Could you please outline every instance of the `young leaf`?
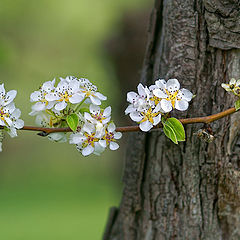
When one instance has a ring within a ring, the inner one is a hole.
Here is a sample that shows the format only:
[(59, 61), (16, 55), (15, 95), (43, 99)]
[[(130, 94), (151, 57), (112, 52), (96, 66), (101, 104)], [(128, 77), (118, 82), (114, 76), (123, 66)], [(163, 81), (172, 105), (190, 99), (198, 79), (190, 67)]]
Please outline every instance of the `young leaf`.
[(163, 130), (166, 136), (172, 140), (175, 144), (178, 144), (178, 141), (175, 133), (171, 126), (167, 124), (164, 124), (163, 126)]
[(240, 99), (238, 99), (235, 103), (235, 108), (237, 112), (240, 108)]
[(178, 142), (179, 141), (185, 141), (185, 132), (184, 128), (182, 124), (178, 119), (174, 118), (170, 118), (166, 120), (165, 124), (166, 124), (172, 128), (176, 136)]
[(78, 126), (79, 119), (77, 115), (78, 114), (72, 113), (74, 114), (68, 115), (66, 120), (68, 125), (71, 129), (72, 131), (76, 131)]
[(78, 111), (82, 114), (84, 114), (84, 112), (90, 112), (89, 109), (90, 108), (82, 108)]

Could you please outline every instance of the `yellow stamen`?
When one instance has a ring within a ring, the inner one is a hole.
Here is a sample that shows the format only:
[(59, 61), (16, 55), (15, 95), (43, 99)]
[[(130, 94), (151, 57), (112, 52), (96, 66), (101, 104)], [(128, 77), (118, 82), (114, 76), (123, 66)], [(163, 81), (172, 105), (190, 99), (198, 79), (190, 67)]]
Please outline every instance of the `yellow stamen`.
[(154, 113), (152, 112), (152, 108), (149, 108), (147, 112), (142, 113), (144, 118), (139, 122), (141, 123), (147, 121), (151, 122), (153, 125), (154, 121), (153, 118), (159, 115), (159, 111), (158, 113)]
[(169, 92), (168, 91), (167, 89), (166, 92), (168, 96), (169, 97), (165, 99), (172, 102), (171, 103), (173, 107), (174, 108), (175, 108), (175, 104), (176, 100), (182, 100), (178, 98), (177, 99), (178, 90), (173, 93), (173, 94)]
[(96, 142), (100, 139), (96, 138), (95, 137), (95, 133), (94, 133), (90, 135), (89, 134), (85, 132), (84, 134), (87, 139), (86, 139), (84, 143), (83, 142), (84, 147), (88, 145), (92, 145), (90, 146), (94, 147), (94, 142)]
[(63, 102), (61, 101), (69, 102), (69, 98), (73, 96), (72, 95), (68, 95), (67, 90), (64, 94), (60, 94), (61, 99), (57, 100), (58, 101)]

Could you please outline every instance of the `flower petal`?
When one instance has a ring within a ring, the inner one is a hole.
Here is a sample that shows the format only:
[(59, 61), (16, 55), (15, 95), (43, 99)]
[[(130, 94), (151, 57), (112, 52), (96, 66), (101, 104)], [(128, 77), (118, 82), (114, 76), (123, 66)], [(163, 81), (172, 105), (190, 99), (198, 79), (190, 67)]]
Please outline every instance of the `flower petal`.
[(184, 100), (179, 100), (181, 101), (176, 100), (175, 107), (177, 110), (183, 111), (187, 110), (187, 109), (189, 105), (188, 101)]
[(135, 111), (133, 112), (131, 112), (130, 115), (129, 115), (132, 120), (136, 122), (140, 122), (143, 118), (143, 117), (139, 112)]
[(109, 147), (111, 150), (117, 150), (119, 147), (119, 145), (115, 142), (110, 142)]
[(58, 111), (60, 111), (66, 108), (67, 104), (65, 101), (62, 101), (60, 102), (55, 105), (55, 109)]
[(230, 88), (229, 84), (222, 83), (221, 86), (227, 91), (232, 91)]
[(107, 145), (106, 140), (99, 140), (99, 144), (103, 147), (106, 148)]
[(178, 80), (176, 79), (169, 79), (166, 84), (166, 87), (169, 92), (174, 92), (178, 90), (179, 90), (180, 86), (180, 84)]
[(111, 122), (108, 126), (107, 128), (108, 132), (114, 132), (116, 128), (115, 124)]
[(94, 152), (94, 147), (93, 147), (89, 145), (88, 146), (82, 149), (82, 154), (83, 156), (87, 156)]
[(11, 102), (11, 103), (4, 107), (3, 110), (3, 111), (7, 113), (12, 114), (15, 110), (16, 109), (15, 106), (14, 102)]
[(13, 118), (17, 119), (21, 116), (21, 112), (20, 109), (15, 109), (11, 115)]
[(92, 134), (95, 130), (95, 125), (92, 124), (88, 122), (84, 122), (86, 123), (84, 124), (82, 129), (84, 129), (82, 130), (88, 133), (88, 134)]
[(55, 101), (60, 99), (60, 97), (56, 94), (58, 93), (54, 93), (53, 92), (46, 94), (45, 99), (48, 101)]
[(153, 122), (154, 120), (153, 124), (154, 126), (158, 124), (161, 120), (161, 114), (159, 114), (159, 115), (153, 118)]
[(91, 122), (96, 122), (94, 120), (96, 119), (93, 119), (91, 115), (87, 112), (84, 112), (84, 118), (87, 120)]
[(32, 110), (37, 111), (43, 111), (45, 108), (45, 103), (42, 102), (38, 102), (32, 106)]
[(83, 100), (83, 96), (77, 93), (76, 93), (72, 95), (73, 96), (69, 98), (69, 102), (73, 104), (75, 104), (79, 103)]
[(53, 82), (52, 81), (48, 81), (43, 84), (41, 89), (46, 92), (49, 92), (53, 90), (54, 89)]
[(86, 139), (86, 137), (79, 133), (73, 133), (75, 134), (71, 134), (69, 138), (69, 143), (72, 144), (82, 144)]
[(120, 132), (115, 132), (114, 135), (114, 139), (120, 139), (122, 137), (122, 133)]
[(103, 116), (105, 117), (109, 117), (111, 114), (111, 107), (109, 106), (106, 108), (105, 109), (103, 112)]
[(52, 133), (48, 135), (48, 139), (52, 141), (59, 142), (65, 142), (67, 141), (66, 134), (64, 133)]
[(24, 121), (21, 119), (17, 119), (17, 120), (13, 122), (13, 126), (18, 129), (19, 129), (23, 128), (24, 124)]
[(229, 83), (231, 85), (235, 85), (236, 83), (236, 79), (234, 78), (232, 78)]
[(153, 126), (152, 123), (147, 120), (148, 121), (141, 122), (139, 126), (142, 131), (146, 132), (150, 130)]
[(107, 123), (111, 120), (111, 115), (110, 117), (106, 117), (108, 118), (102, 120), (102, 124), (106, 124)]
[(131, 104), (126, 108), (125, 113), (126, 115), (134, 111), (136, 111), (136, 108), (132, 105), (134, 104)]
[(75, 93), (79, 90), (80, 86), (80, 82), (76, 79), (74, 79), (72, 78), (69, 82), (69, 87), (70, 93)]
[[(50, 103), (49, 101), (46, 107), (48, 109), (52, 109), (54, 106), (56, 102), (55, 101), (51, 101)], [(54, 109), (53, 108), (53, 110), (54, 110)]]
[(145, 89), (143, 85), (140, 83), (139, 83), (137, 87), (138, 92), (140, 96), (145, 97), (146, 95)]
[(17, 95), (17, 91), (16, 90), (12, 90), (8, 92), (7, 93), (5, 97), (5, 105), (4, 103), (5, 106), (12, 102), (16, 96)]
[(98, 143), (100, 142), (95, 142), (94, 147), (94, 153), (93, 151), (94, 154), (99, 156), (103, 151), (104, 153), (105, 147), (103, 147)]
[(94, 115), (96, 114), (100, 114), (100, 107), (96, 105), (92, 104), (91, 104), (89, 108), (90, 109), (90, 113)]
[(158, 88), (153, 90), (153, 94), (159, 98), (167, 98), (168, 96), (164, 91), (164, 90)]
[(158, 86), (156, 87), (162, 88), (166, 88), (166, 83), (165, 79), (159, 79), (155, 81), (155, 84)]
[(172, 110), (172, 106), (171, 101), (165, 100), (167, 99), (162, 99), (160, 103), (161, 103), (161, 108), (162, 108), (164, 112), (170, 112)]
[(150, 85), (149, 88), (150, 91), (152, 91), (157, 88), (159, 88), (155, 85)]
[(101, 92), (97, 92), (96, 91), (95, 96), (99, 98), (99, 99), (104, 101), (107, 100), (107, 97), (100, 93)]
[(7, 132), (12, 138), (17, 136), (17, 130), (13, 127), (11, 127), (9, 132), (8, 130)]
[(98, 97), (97, 97), (90, 95), (90, 99), (93, 104), (97, 105), (101, 105), (101, 102)]
[(127, 101), (131, 103), (135, 102), (139, 96), (138, 95), (137, 93), (133, 92), (128, 92), (127, 95)]
[(39, 91), (33, 91), (35, 92), (31, 93), (30, 97), (30, 101), (33, 102), (35, 102), (41, 100), (41, 92)]
[(177, 96), (181, 97), (180, 98), (185, 100), (189, 102), (189, 100), (190, 102), (193, 96), (193, 94), (188, 90), (184, 88), (183, 88), (180, 90), (179, 91)]

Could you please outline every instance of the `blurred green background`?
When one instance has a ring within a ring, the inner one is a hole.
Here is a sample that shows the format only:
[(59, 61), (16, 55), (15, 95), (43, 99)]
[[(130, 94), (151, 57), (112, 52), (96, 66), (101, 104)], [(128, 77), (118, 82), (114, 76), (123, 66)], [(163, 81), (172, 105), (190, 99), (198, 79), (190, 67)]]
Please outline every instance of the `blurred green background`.
[[(105, 226), (109, 208), (119, 204), (121, 193), (122, 160), (124, 153), (124, 147), (115, 152), (106, 151), (100, 158), (95, 156), (84, 158), (75, 150), (74, 146), (67, 144), (53, 143), (44, 138), (38, 137), (34, 132), (20, 132), (18, 138), (11, 139), (7, 137), (4, 142), (3, 151), (0, 155), (0, 240), (12, 240), (85, 239), (90, 240), (101, 239)], [(50, 80), (58, 76), (74, 75), (80, 77), (86, 77), (99, 86), (99, 91), (108, 96), (108, 104), (112, 105), (116, 124), (122, 116), (118, 116), (119, 99), (126, 99), (120, 92), (121, 86), (111, 60), (106, 54), (104, 45), (109, 36), (116, 35), (121, 27), (121, 19), (125, 12), (141, 9), (149, 8), (151, 0), (121, 0), (117, 1), (105, 0), (38, 0), (1, 0), (0, 5), (0, 83), (4, 82), (7, 90), (18, 89), (16, 104), (22, 111), (22, 117), (27, 125), (34, 125), (34, 119), (28, 115), (31, 107), (29, 100), (30, 93), (39, 87), (42, 82)]]

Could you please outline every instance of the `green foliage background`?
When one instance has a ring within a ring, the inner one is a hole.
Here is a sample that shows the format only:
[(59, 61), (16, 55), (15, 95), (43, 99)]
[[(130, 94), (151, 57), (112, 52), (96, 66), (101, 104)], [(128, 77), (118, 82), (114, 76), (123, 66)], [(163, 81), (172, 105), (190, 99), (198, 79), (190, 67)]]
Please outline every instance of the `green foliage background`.
[[(59, 144), (53, 143), (30, 132), (19, 132), (19, 137), (15, 139), (6, 138), (3, 151), (0, 155), (0, 239), (12, 240), (85, 239), (91, 240), (100, 239), (105, 225), (109, 207), (118, 204), (120, 197), (120, 178), (122, 169), (118, 160), (123, 153), (124, 149), (114, 152), (107, 151), (100, 157), (83, 158), (70, 144)], [(0, 82), (4, 82), (7, 90), (18, 89), (18, 94), (16, 100), (17, 105), (22, 111), (22, 116), (28, 126), (34, 124), (34, 119), (28, 116), (31, 105), (29, 101), (30, 93), (37, 88), (43, 82), (58, 76), (75, 75), (81, 77), (86, 77), (98, 85), (101, 92), (108, 96), (108, 104), (116, 108), (119, 94), (119, 83), (110, 62), (103, 50), (103, 42), (121, 27), (120, 21), (124, 12), (131, 9), (146, 7), (150, 2), (146, 0), (122, 0), (118, 1), (104, 0), (41, 0), (37, 1), (31, 0), (1, 0), (0, 5)], [(119, 118), (115, 115), (116, 124)]]

